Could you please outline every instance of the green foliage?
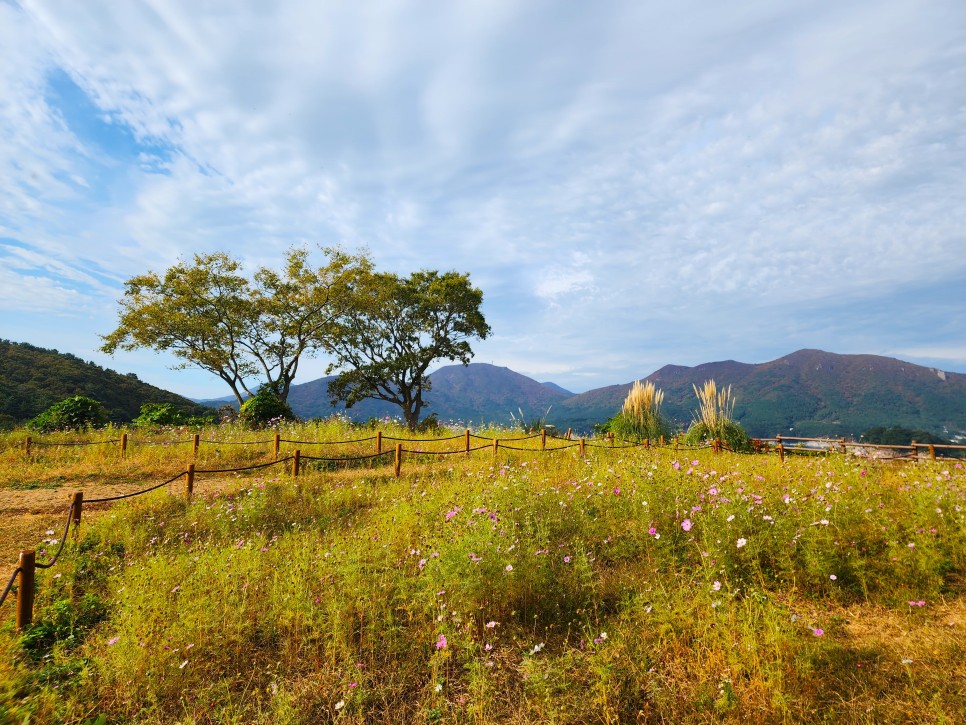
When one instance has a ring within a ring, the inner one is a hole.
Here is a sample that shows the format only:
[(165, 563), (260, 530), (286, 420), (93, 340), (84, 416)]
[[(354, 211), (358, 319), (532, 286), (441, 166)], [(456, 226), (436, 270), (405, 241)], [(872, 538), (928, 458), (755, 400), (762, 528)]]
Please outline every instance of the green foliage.
[(602, 428), (605, 432), (610, 432), (622, 439), (637, 442), (653, 439), (658, 439), (662, 436), (670, 436), (671, 426), (661, 411), (663, 400), (663, 392), (658, 389), (649, 380), (646, 384), (636, 381), (629, 392), (619, 413), (608, 421)]
[(118, 327), (104, 338), (103, 351), (113, 354), (118, 350), (150, 349), (170, 352), (183, 361), (178, 368), (197, 367), (217, 375), (230, 387), (239, 405), (251, 391), (248, 380), (259, 377), (284, 400), (288, 394), (302, 355), (311, 355), (323, 345), (354, 277), (370, 266), (368, 259), (332, 249), (324, 250), (329, 263), (317, 269), (310, 268), (306, 249), (289, 249), (282, 272), (263, 267), (256, 271), (251, 281), (241, 274), (241, 262), (222, 252), (194, 256), (192, 263), (182, 262), (168, 269), (163, 276), (152, 272), (129, 279), (120, 306)]
[(105, 425), (108, 421), (106, 412), (101, 404), (90, 398), (83, 396), (73, 396), (54, 405), (29, 422), (26, 427), (41, 432), (50, 432), (60, 430), (81, 430)]
[(684, 436), (684, 442), (689, 445), (701, 445), (719, 439), (733, 452), (750, 452), (752, 447), (748, 436), (740, 424), (731, 420), (718, 421), (717, 426), (710, 428), (704, 421), (694, 421)]
[(251, 428), (262, 428), (274, 425), (282, 421), (294, 420), (295, 417), (289, 405), (275, 392), (266, 386), (262, 388), (254, 395), (244, 402), (239, 411), (238, 418), (241, 423)]
[(467, 365), (473, 354), (468, 341), (473, 338), (484, 338), (491, 332), (481, 311), (482, 291), (472, 286), (467, 274), (422, 270), (404, 278), (388, 273), (378, 273), (366, 270), (358, 274), (325, 344), (334, 359), (328, 370), (338, 372), (328, 388), (333, 404), (344, 400), (347, 409), (364, 399), (375, 398), (399, 405), (409, 430), (416, 429), (424, 403), (423, 394), (431, 388), (427, 370), (436, 360), (455, 360)]
[(107, 603), (92, 593), (82, 595), (77, 601), (69, 599), (59, 599), (53, 602), (42, 610), (39, 617), (21, 637), (21, 645), (25, 653), (35, 660), (40, 660), (53, 649), (55, 644), (60, 643), (69, 650), (77, 647), (83, 642), (89, 630), (107, 617), (108, 611)]
[(170, 403), (145, 403), (141, 405), (140, 414), (133, 422), (134, 426), (140, 428), (155, 428), (167, 426), (198, 426), (212, 424), (215, 419), (215, 415), (205, 416), (193, 416), (185, 411)]
[(136, 417), (140, 406), (147, 401), (170, 403), (195, 415), (203, 415), (208, 409), (185, 398), (142, 382), (133, 374), (123, 375), (82, 360), (73, 355), (36, 347), (25, 343), (16, 343), (0, 340), (0, 428), (23, 423), (38, 415), (56, 403), (71, 396), (82, 395), (99, 401), (107, 411), (108, 417), (114, 423), (128, 422)]
[(878, 426), (866, 430), (860, 438), (865, 442), (876, 444), (895, 445), (908, 445), (913, 442), (931, 444), (948, 444), (947, 440), (928, 432), (920, 430), (914, 430), (897, 426), (887, 427)]
[(742, 426), (732, 418), (735, 402), (731, 392), (731, 386), (718, 390), (714, 380), (707, 380), (700, 389), (696, 385), (692, 386), (699, 402), (699, 409), (694, 415), (694, 419), (685, 436), (685, 442), (691, 445), (696, 445), (720, 439), (733, 452), (746, 452), (752, 449), (750, 441)]

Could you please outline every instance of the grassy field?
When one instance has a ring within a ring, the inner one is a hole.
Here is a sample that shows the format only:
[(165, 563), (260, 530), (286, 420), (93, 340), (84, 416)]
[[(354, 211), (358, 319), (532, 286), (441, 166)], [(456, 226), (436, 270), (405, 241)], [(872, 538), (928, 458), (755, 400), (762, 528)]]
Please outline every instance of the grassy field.
[[(14, 631), (12, 603), (4, 604), (0, 634), (0, 717), (5, 722), (89, 722), (186, 723), (395, 723), (966, 722), (966, 474), (960, 462), (875, 462), (839, 455), (786, 458), (688, 450), (591, 447), (556, 451), (489, 449), (453, 456), (407, 455), (398, 479), (389, 459), (346, 466), (311, 460), (294, 480), (289, 464), (211, 477), (188, 503), (181, 484), (120, 503), (83, 522), (54, 568), (39, 573), (34, 626), (22, 636)], [(174, 432), (150, 437), (133, 433), (124, 459), (114, 443), (82, 447), (36, 447), (28, 460), (15, 433), (0, 440), (0, 492), (83, 491), (91, 499), (107, 487), (146, 487), (175, 475), (191, 460), (190, 435)], [(229, 428), (207, 431), (196, 462), (199, 469), (223, 469), (272, 460), (272, 435)], [(337, 423), (282, 430), (286, 439), (336, 441), (372, 435)], [(300, 448), (312, 455), (368, 454), (373, 443)], [(460, 448), (461, 440), (405, 445), (427, 451)], [(46, 550), (60, 534), (59, 525), (39, 542), (21, 542)], [(116, 440), (118, 431), (92, 433), (92, 440)], [(506, 442), (534, 450), (540, 439)]]

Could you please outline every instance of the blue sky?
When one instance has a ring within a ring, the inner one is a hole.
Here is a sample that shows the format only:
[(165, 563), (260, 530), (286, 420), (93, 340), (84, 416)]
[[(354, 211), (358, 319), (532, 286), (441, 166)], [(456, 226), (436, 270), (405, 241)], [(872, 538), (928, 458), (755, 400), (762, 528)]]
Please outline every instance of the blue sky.
[[(113, 330), (125, 279), (199, 252), (227, 250), (251, 267), (278, 264), (293, 243), (368, 248), (381, 268), (405, 274), (421, 268), (466, 271), (482, 290), (492, 337), (475, 345), (476, 358), (578, 391), (641, 378), (667, 363), (690, 365), (717, 360), (768, 361), (803, 347), (886, 355), (951, 371), (966, 372), (966, 3), (959, 0), (601, 2), (251, 2), (0, 0), (0, 337), (61, 350), (191, 397), (224, 396), (225, 384), (199, 371), (170, 371), (174, 359), (151, 352), (100, 354), (98, 336)], [(323, 375), (324, 358), (300, 368), (300, 383)]]

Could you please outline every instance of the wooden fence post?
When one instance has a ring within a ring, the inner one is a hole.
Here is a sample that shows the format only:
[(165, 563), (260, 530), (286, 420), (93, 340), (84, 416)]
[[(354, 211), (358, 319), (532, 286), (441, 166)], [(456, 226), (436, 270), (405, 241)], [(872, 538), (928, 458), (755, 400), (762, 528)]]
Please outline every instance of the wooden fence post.
[(72, 515), (75, 526), (78, 526), (81, 522), (83, 503), (83, 492), (80, 491), (73, 494), (72, 507), (73, 511)]
[(913, 440), (910, 445), (911, 450), (913, 459), (918, 459), (918, 451), (917, 442)]
[(650, 441), (649, 437), (648, 437), (644, 439), (644, 445), (645, 449), (649, 449), (650, 445)]
[(608, 432), (607, 435), (611, 448), (612, 447), (614, 446), (614, 433), (612, 432)]
[(585, 438), (581, 437), (579, 440), (579, 454), (582, 456), (586, 455), (585, 454)]
[(121, 456), (123, 459), (126, 455), (127, 446), (128, 442), (128, 434), (125, 432), (121, 434), (120, 444), (121, 448)]
[(498, 454), (499, 443), (499, 439), (495, 438), (494, 437), (493, 444), (493, 452), (494, 456), (497, 456)]
[(471, 434), (470, 429), (466, 428), (464, 432), (464, 450), (465, 454), (469, 454), (471, 445)]
[(32, 440), (31, 436), (27, 436), (25, 440), (25, 455), (29, 458), (31, 451), (31, 444)]
[(543, 428), (541, 432), (541, 450), (546, 450), (546, 437), (547, 437), (545, 428)]
[(380, 455), (382, 452), (382, 432), (377, 430), (376, 434), (375, 453)]
[(571, 428), (568, 428), (566, 436), (566, 440), (571, 440), (572, 430)]
[(936, 452), (935, 445), (931, 443), (928, 446), (931, 461), (935, 461), (936, 459)]
[(783, 465), (785, 457), (785, 453), (784, 446), (782, 441), (781, 434), (776, 434), (775, 440), (776, 442), (776, 449), (779, 455), (780, 461)]
[(402, 453), (402, 444), (397, 442), (395, 451), (394, 474), (397, 478), (401, 476)]
[(659, 445), (664, 448), (665, 442), (665, 436), (660, 434), (659, 439)]
[(21, 551), (19, 558), (19, 576), (17, 598), (16, 629), (21, 632), (32, 624), (32, 613), (35, 589), (35, 570), (36, 556), (34, 551)]
[(293, 471), (292, 475), (297, 478), (299, 474), (300, 462), (300, 449), (296, 449), (294, 453), (293, 464)]
[(191, 499), (193, 493), (193, 489), (195, 473), (195, 463), (189, 463), (186, 473), (186, 495), (189, 500)]
[(194, 458), (197, 458), (199, 449), (200, 441), (200, 434), (195, 433), (193, 437), (193, 454)]
[(274, 458), (277, 459), (279, 455), (280, 451), (280, 446), (281, 440), (280, 433), (276, 432), (274, 438)]
[(847, 451), (846, 444), (846, 440), (843, 436), (840, 441), (841, 454), (845, 454)]

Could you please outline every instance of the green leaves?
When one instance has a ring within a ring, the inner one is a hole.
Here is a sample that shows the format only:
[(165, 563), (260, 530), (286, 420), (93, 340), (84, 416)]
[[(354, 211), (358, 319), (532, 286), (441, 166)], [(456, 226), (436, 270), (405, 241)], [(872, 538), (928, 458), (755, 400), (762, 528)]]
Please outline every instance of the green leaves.
[(481, 311), (482, 291), (471, 286), (468, 274), (422, 270), (404, 278), (388, 273), (364, 272), (355, 279), (347, 302), (337, 320), (327, 346), (334, 359), (328, 371), (340, 371), (328, 388), (334, 402), (345, 401), (347, 408), (366, 398), (376, 398), (399, 405), (409, 428), (415, 427), (425, 402), (422, 395), (431, 388), (425, 373), (435, 360), (457, 360), (466, 365), (473, 355), (468, 339), (485, 337), (491, 332)]
[(104, 337), (103, 352), (144, 348), (171, 353), (183, 361), (178, 367), (198, 367), (216, 375), (228, 384), (240, 405), (256, 386), (248, 382), (258, 377), (285, 401), (302, 355), (315, 353), (330, 331), (347, 288), (358, 273), (372, 267), (366, 256), (348, 254), (336, 249), (323, 249), (329, 263), (314, 269), (309, 264), (309, 255), (306, 249), (290, 248), (281, 272), (262, 267), (249, 279), (242, 274), (241, 262), (222, 252), (194, 256), (192, 263), (182, 262), (168, 269), (162, 277), (152, 272), (129, 279), (121, 302), (118, 328)]

